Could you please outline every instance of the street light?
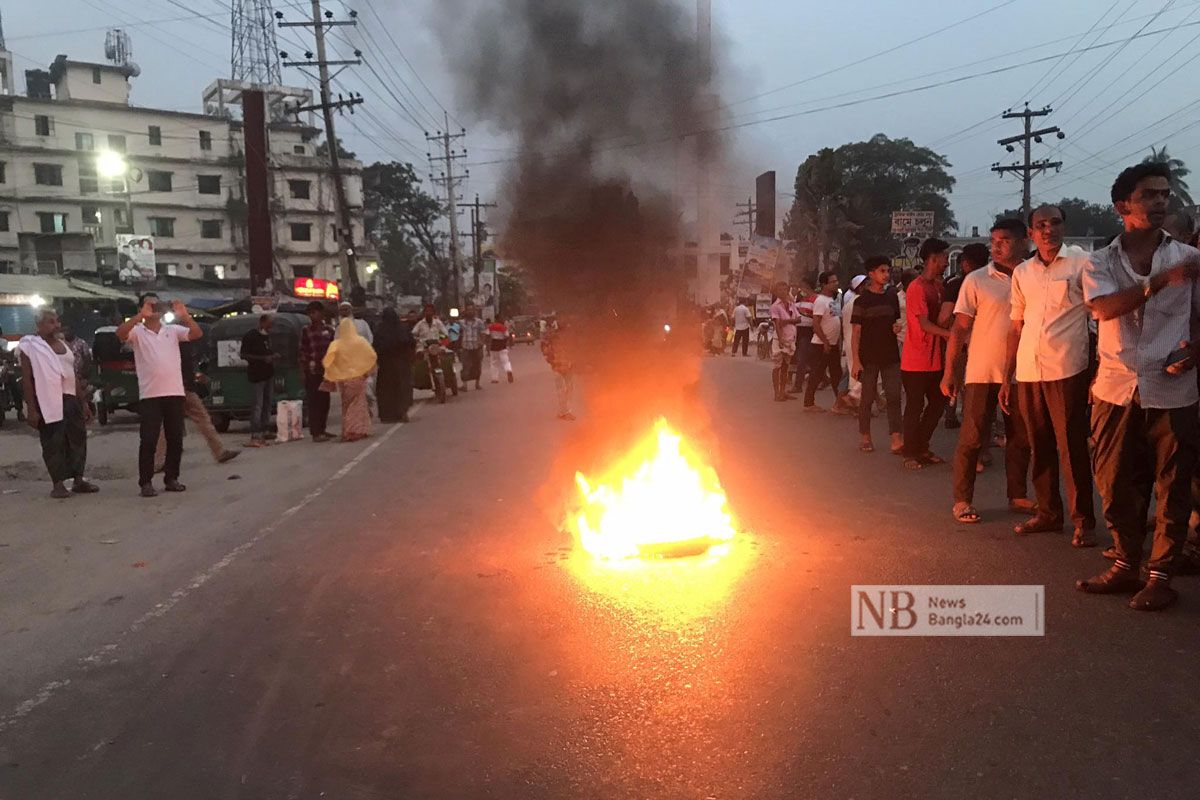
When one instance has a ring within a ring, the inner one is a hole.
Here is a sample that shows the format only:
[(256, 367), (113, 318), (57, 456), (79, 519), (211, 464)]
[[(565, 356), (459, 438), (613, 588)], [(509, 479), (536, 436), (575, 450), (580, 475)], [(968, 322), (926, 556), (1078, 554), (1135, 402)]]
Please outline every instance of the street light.
[(96, 160), (97, 171), (102, 176), (109, 179), (124, 177), (128, 170), (128, 164), (122, 155), (116, 151), (106, 150), (99, 153)]

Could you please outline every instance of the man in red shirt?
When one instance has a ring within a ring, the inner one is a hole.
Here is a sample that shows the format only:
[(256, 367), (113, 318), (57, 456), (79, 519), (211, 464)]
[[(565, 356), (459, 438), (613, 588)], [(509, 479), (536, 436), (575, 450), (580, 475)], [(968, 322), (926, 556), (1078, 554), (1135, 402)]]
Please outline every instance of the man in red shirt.
[(949, 336), (949, 330), (937, 324), (944, 293), (942, 277), (948, 264), (948, 242), (931, 237), (922, 244), (919, 253), (924, 265), (922, 274), (910, 283), (906, 293), (906, 332), (901, 358), (901, 373), (906, 399), (903, 424), (905, 466), (911, 470), (945, 462), (929, 450), (930, 440), (944, 409), (946, 400), (940, 389), (945, 341)]

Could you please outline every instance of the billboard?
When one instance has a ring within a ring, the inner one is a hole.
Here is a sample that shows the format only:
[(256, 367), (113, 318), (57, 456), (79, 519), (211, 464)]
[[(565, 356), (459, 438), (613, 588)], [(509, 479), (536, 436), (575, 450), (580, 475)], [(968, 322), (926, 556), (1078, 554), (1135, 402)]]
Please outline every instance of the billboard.
[(468, 299), (477, 306), (481, 318), (489, 322), (493, 321), (498, 310), (498, 297), (497, 264), (495, 259), (484, 258), (481, 264), (478, 279), (479, 291), (470, 295)]
[(340, 290), (338, 284), (334, 281), (316, 278), (294, 278), (293, 293), (296, 297), (309, 299), (328, 300), (338, 300), (340, 296)]
[(891, 233), (895, 235), (915, 235), (930, 236), (934, 230), (934, 211), (892, 211)]
[(154, 237), (146, 235), (126, 234), (117, 234), (115, 238), (118, 261), (118, 282), (131, 284), (152, 281), (156, 278), (156, 259)]

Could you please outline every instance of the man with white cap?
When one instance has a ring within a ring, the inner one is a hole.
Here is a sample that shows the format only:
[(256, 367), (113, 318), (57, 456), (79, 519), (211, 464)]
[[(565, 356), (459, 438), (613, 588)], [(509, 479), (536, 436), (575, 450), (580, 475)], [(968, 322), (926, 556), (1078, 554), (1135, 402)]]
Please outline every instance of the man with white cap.
[[(58, 499), (69, 498), (72, 493), (95, 493), (99, 488), (84, 479), (87, 449), (86, 425), (90, 418), (90, 410), (83, 400), (84, 388), (74, 369), (75, 356), (71, 348), (59, 338), (60, 325), (57, 313), (52, 308), (44, 308), (37, 313), (35, 335), (27, 335), (20, 340), (20, 358), (27, 423), (39, 433), (44, 461), (53, 483), (51, 496)], [(65, 485), (66, 478), (74, 478), (70, 491)]]
[(853, 355), (851, 351), (852, 327), (851, 321), (855, 301), (858, 296), (858, 290), (866, 278), (866, 274), (859, 274), (850, 279), (850, 289), (844, 293), (841, 316), (843, 357), (842, 359), (844, 388), (839, 387), (838, 401), (840, 405), (857, 405), (862, 393), (862, 385), (851, 373), (851, 367), (853, 363)]

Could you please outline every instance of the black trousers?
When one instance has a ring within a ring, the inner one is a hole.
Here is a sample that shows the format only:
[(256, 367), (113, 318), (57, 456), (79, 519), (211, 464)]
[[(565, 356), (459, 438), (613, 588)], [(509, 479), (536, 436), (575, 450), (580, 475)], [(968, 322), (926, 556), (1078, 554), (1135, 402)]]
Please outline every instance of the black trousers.
[[(973, 383), (964, 385), (961, 393), (963, 405), (962, 422), (953, 463), (953, 494), (955, 502), (973, 502), (978, 460), (991, 435), (997, 407), (1000, 383)], [(1030, 465), (1031, 453), (1026, 427), (1018, 415), (1019, 399), (1014, 402), (1013, 414), (1003, 414), (1006, 441), (1005, 463), (1008, 500), (1025, 499), (1027, 495), (1026, 475)]]
[(166, 445), (164, 468), (164, 477), (167, 482), (179, 479), (184, 431), (185, 401), (184, 395), (141, 399), (138, 406), (140, 421), (139, 466), (139, 485), (147, 485), (153, 481), (155, 453), (160, 431), (164, 434)]
[(1021, 414), (1025, 422), (1031, 449), (1031, 477), (1040, 513), (1059, 519), (1064, 517), (1064, 508), (1059, 491), (1060, 453), (1066, 458), (1065, 487), (1071, 520), (1076, 527), (1090, 530), (1095, 528), (1092, 473), (1088, 443), (1089, 425), (1087, 410), (1089, 395), (1089, 377), (1086, 371), (1062, 380), (1039, 382), (1017, 382)]
[(330, 406), (330, 393), (319, 390), (324, 375), (306, 375), (305, 380), (305, 404), (307, 408), (310, 434), (314, 436), (325, 435), (328, 421)]
[(44, 463), (53, 482), (58, 483), (71, 478), (83, 479), (86, 464), (87, 448), (87, 434), (81, 402), (74, 395), (63, 395), (63, 419), (53, 423), (41, 422), (38, 429)]
[(901, 376), (899, 363), (884, 365), (863, 364), (861, 377), (862, 391), (859, 406), (859, 433), (865, 435), (871, 433), (872, 407), (875, 401), (879, 383), (881, 378), (886, 403), (889, 434), (902, 432), (901, 405)]
[(750, 339), (750, 331), (748, 328), (743, 330), (735, 330), (733, 345), (731, 351), (731, 355), (735, 355), (740, 343), (742, 356), (747, 356)]
[(812, 344), (809, 350), (809, 357), (808, 361), (810, 368), (803, 404), (806, 408), (815, 405), (815, 395), (821, 379), (828, 375), (830, 386), (836, 397), (837, 387), (841, 380), (842, 374), (840, 349), (837, 345), (832, 346), (827, 353), (822, 344)]
[(946, 399), (940, 390), (941, 371), (902, 371), (901, 376), (906, 398), (903, 420), (904, 446), (903, 454), (907, 457), (916, 459), (929, 451), (930, 441), (946, 404)]
[(1157, 501), (1156, 522), (1148, 568), (1162, 577), (1169, 577), (1173, 566), (1185, 543), (1192, 505), (1191, 481), (1196, 469), (1200, 444), (1200, 422), (1197, 405), (1172, 409), (1145, 409), (1136, 393), (1130, 405), (1124, 407), (1097, 400), (1094, 404), (1091, 418), (1096, 482), (1101, 496), (1103, 512), (1121, 561), (1133, 569), (1139, 568), (1143, 560), (1146, 520), (1152, 490)]

